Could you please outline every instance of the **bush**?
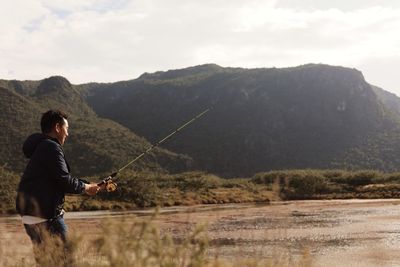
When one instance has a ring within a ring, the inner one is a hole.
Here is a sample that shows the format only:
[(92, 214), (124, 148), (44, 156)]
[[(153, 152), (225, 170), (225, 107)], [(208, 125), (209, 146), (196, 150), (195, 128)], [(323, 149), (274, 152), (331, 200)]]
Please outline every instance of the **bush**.
[[(157, 227), (152, 224), (152, 220), (140, 221), (132, 218), (116, 224), (108, 223), (104, 224), (102, 236), (93, 242), (93, 246), (98, 254), (102, 256), (103, 260), (102, 265), (111, 266), (138, 266), (142, 267), (151, 266), (190, 266), (194, 267), (199, 266), (204, 266), (206, 262), (205, 252), (208, 245), (208, 239), (204, 230), (202, 227), (198, 227), (190, 234), (178, 240), (174, 240), (170, 235), (162, 235)], [(97, 266), (97, 263), (91, 266)]]
[(302, 199), (309, 198), (317, 194), (321, 194), (326, 187), (325, 180), (322, 176), (316, 176), (307, 175), (303, 176), (296, 176), (289, 178), (288, 190), (284, 191), (290, 198)]
[(377, 171), (369, 170), (365, 170), (367, 171), (346, 172), (342, 173), (342, 176), (329, 177), (331, 178), (329, 179), (333, 182), (341, 184), (347, 184), (351, 186), (360, 186), (370, 184), (375, 182), (379, 178), (384, 176), (383, 173)]

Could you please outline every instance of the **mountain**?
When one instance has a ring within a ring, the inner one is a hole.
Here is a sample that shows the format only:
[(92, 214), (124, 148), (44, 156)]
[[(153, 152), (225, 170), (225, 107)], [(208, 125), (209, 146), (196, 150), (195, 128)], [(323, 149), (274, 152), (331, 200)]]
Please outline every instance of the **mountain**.
[(400, 98), (396, 96), (396, 95), (385, 90), (379, 87), (375, 86), (372, 85), (371, 87), (379, 99), (389, 110), (397, 115), (400, 115)]
[[(70, 125), (70, 134), (64, 148), (72, 169), (72, 173), (76, 175), (95, 175), (109, 173), (124, 165), (151, 145), (146, 139), (138, 136), (128, 129), (117, 123), (97, 116), (82, 97), (79, 91), (66, 79), (60, 76), (54, 76), (40, 81), (12, 81), (0, 80), (0, 123), (2, 130), (0, 137), (0, 165), (16, 172), (21, 172), (28, 161), (24, 158), (21, 150), (23, 142), (29, 134), (40, 131), (40, 118), (42, 113), (51, 108), (60, 109), (68, 113)], [(156, 148), (148, 155), (135, 164), (134, 168), (162, 171), (178, 172), (190, 168), (192, 161), (190, 157), (177, 154), (161, 148)]]
[(400, 105), (386, 91), (379, 93), (376, 88), (366, 82), (361, 72), (355, 69), (317, 64), (309, 64), (297, 67), (280, 69), (274, 68), (264, 69), (223, 68), (213, 63), (184, 69), (144, 74), (137, 79), (105, 84), (92, 83), (77, 86), (77, 89), (99, 116), (115, 121), (153, 142), (159, 139), (206, 108), (214, 108), (209, 113), (165, 145), (167, 149), (188, 155), (194, 159), (202, 169), (225, 176), (247, 176), (257, 172), (278, 169), (309, 168), (338, 168), (355, 169), (370, 168), (388, 171), (398, 171), (400, 164), (400, 148), (398, 144), (400, 130), (399, 115)]
[(21, 144), (30, 133), (39, 131), (40, 115), (50, 107), (65, 110), (70, 116), (70, 134), (65, 149), (74, 174), (81, 175), (105, 174), (122, 166), (148, 147), (207, 108), (211, 108), (210, 112), (182, 131), (137, 163), (132, 168), (174, 172), (196, 168), (228, 177), (252, 175), (257, 172), (280, 169), (313, 168), (374, 169), (386, 171), (400, 171), (400, 98), (366, 82), (361, 72), (349, 68), (316, 64), (311, 64), (290, 68), (262, 68), (256, 69), (224, 68), (214, 64), (207, 64), (183, 69), (145, 73), (136, 79), (111, 83), (93, 83), (73, 85), (65, 77), (55, 76), (38, 81), (0, 80), (0, 123), (2, 131), (0, 138), (0, 165), (17, 172), (21, 172), (27, 161), (21, 154)]

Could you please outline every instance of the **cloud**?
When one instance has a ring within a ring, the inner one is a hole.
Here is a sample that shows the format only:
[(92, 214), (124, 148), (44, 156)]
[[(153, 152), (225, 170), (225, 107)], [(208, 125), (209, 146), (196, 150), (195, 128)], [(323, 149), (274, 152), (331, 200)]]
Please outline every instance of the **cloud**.
[[(371, 76), (367, 71), (367, 79), (374, 83), (374, 77), (382, 77), (375, 84), (384, 88), (389, 85), (400, 89), (400, 85), (393, 86), (395, 76), (387, 77), (391, 84), (385, 82), (384, 75), (394, 75), (384, 69), (396, 65), (400, 50), (400, 38), (397, 32), (400, 26), (400, 1), (339, 1), (336, 7), (330, 1), (311, 1), (207, 0), (202, 1), (178, 0), (163, 1), (159, 0), (136, 1), (86, 0), (79, 1), (47, 0), (24, 1), (16, 0), (3, 5), (0, 14), (0, 54), (4, 67), (0, 72), (0, 77), (8, 79), (41, 79), (53, 74), (63, 75), (75, 83), (94, 81), (114, 81), (134, 78), (142, 73), (183, 67), (212, 62), (225, 66), (248, 67), (285, 67), (313, 62), (355, 67), (383, 74)], [(370, 66), (378, 61), (382, 63), (378, 70)]]
[(369, 58), (364, 61), (359, 63), (360, 70), (362, 69), (367, 81), (374, 85), (378, 85), (380, 88), (384, 83), (384, 89), (393, 92), (397, 93), (397, 95), (400, 95), (399, 79), (398, 78), (399, 74), (398, 71), (400, 64), (400, 55), (397, 56)]
[(279, 0), (276, 6), (278, 7), (301, 10), (315, 10), (338, 9), (344, 11), (351, 11), (363, 9), (376, 6), (380, 6), (392, 8), (400, 8), (400, 2), (397, 0), (337, 0), (333, 1), (321, 0), (316, 1), (314, 0)]
[(128, 5), (132, 1), (126, 0), (81, 0), (77, 1), (55, 0), (43, 0), (39, 2), (45, 7), (51, 10), (56, 13), (61, 11), (62, 12), (71, 13), (75, 12), (92, 10), (93, 11), (103, 12), (107, 12), (111, 10), (117, 10), (122, 9)]

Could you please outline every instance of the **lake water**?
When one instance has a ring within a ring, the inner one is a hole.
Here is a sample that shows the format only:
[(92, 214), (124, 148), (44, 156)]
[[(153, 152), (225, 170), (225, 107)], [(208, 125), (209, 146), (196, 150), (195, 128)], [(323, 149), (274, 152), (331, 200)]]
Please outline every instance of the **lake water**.
[[(224, 205), (205, 205), (190, 207), (173, 207), (160, 209), (159, 213), (154, 222), (159, 225), (164, 233), (169, 233), (178, 239), (186, 235), (198, 224), (206, 224), (210, 246), (207, 255), (232, 262), (248, 258), (275, 263), (281, 266), (292, 266), (302, 262), (310, 263), (314, 266), (400, 266), (400, 200), (388, 199), (390, 200), (335, 200), (275, 202), (269, 205), (240, 204)], [(32, 256), (30, 243), (17, 216), (0, 217), (0, 242), (3, 246), (3, 255), (10, 258), (9, 262), (13, 263), (12, 259), (24, 258), (28, 261), (32, 260)], [(150, 216), (154, 209), (123, 212), (72, 212), (65, 214), (66, 221), (72, 232), (83, 232), (95, 235), (100, 233), (101, 225), (106, 217), (112, 220)], [(3, 245), (13, 243), (14, 250)]]

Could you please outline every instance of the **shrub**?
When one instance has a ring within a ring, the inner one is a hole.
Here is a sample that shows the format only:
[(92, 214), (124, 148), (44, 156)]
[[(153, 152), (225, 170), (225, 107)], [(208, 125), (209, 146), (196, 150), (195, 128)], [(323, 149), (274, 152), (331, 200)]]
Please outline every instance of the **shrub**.
[[(138, 266), (142, 267), (151, 266), (194, 266), (204, 266), (206, 262), (205, 252), (208, 245), (208, 240), (203, 227), (197, 227), (193, 232), (182, 238), (174, 240), (171, 236), (166, 234), (162, 235), (159, 229), (151, 223), (154, 217), (151, 220), (139, 221), (134, 218), (129, 218), (117, 223), (106, 223), (103, 227), (103, 235), (99, 238), (93, 241), (93, 246), (97, 254), (102, 256), (102, 265), (109, 266)], [(96, 267), (99, 262), (93, 265)]]
[(286, 194), (291, 198), (297, 198), (302, 199), (312, 197), (313, 195), (322, 193), (326, 186), (323, 176), (316, 176), (306, 175), (304, 176), (294, 176), (290, 178), (288, 184), (289, 190), (286, 191)]

